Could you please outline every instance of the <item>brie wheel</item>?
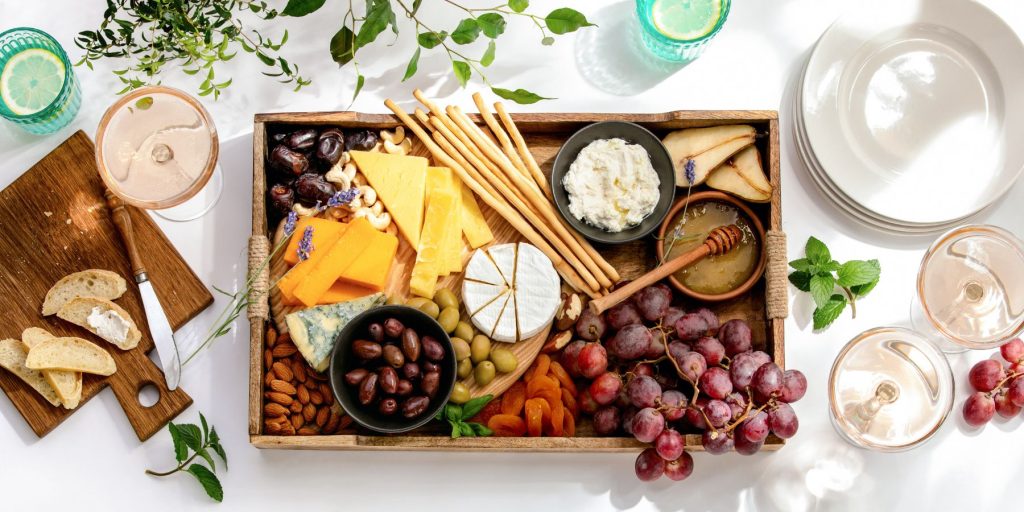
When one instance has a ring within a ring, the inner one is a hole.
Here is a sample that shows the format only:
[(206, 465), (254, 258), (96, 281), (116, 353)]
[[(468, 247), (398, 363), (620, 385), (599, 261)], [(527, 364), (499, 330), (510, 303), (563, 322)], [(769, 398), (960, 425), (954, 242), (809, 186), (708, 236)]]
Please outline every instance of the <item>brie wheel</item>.
[(550, 324), (556, 312), (560, 299), (560, 279), (550, 260), (535, 246), (525, 243), (503, 244), (477, 250), (466, 267), (463, 284), (463, 301), (474, 325), (495, 341), (514, 342), (534, 337)]

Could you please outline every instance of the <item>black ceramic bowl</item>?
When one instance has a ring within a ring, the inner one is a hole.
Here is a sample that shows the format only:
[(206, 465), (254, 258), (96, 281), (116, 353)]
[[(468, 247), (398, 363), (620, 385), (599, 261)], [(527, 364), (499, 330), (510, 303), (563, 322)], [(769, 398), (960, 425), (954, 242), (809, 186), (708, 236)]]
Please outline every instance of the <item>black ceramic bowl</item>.
[[(555, 203), (561, 215), (573, 228), (592, 241), (610, 244), (617, 244), (636, 240), (651, 233), (658, 228), (672, 206), (676, 187), (675, 175), (671, 157), (659, 138), (648, 130), (636, 124), (622, 121), (607, 121), (591, 124), (581, 129), (571, 136), (561, 147), (555, 158), (551, 175), (551, 188)], [(620, 138), (632, 144), (638, 144), (647, 151), (654, 169), (658, 175), (660, 183), (659, 189), (660, 197), (655, 209), (637, 225), (620, 232), (613, 233), (589, 224), (574, 217), (569, 210), (569, 198), (562, 184), (563, 178), (582, 149), (595, 140)]]
[[(456, 361), (454, 351), (449, 337), (435, 320), (416, 309), (408, 306), (389, 305), (372, 309), (361, 314), (348, 323), (338, 335), (331, 357), (329, 379), (332, 391), (339, 404), (356, 423), (366, 428), (383, 433), (397, 433), (412, 430), (429, 422), (445, 404), (456, 380)], [(438, 364), (441, 369), (441, 377), (436, 397), (432, 400), (424, 413), (412, 419), (405, 418), (400, 410), (391, 416), (381, 415), (374, 406), (364, 406), (358, 402), (358, 389), (344, 383), (343, 375), (361, 366), (362, 361), (352, 354), (352, 342), (361, 339), (369, 339), (368, 326), (375, 322), (383, 323), (387, 318), (394, 318), (402, 322), (406, 327), (415, 329), (420, 336), (432, 336), (440, 342), (444, 350), (444, 357)]]

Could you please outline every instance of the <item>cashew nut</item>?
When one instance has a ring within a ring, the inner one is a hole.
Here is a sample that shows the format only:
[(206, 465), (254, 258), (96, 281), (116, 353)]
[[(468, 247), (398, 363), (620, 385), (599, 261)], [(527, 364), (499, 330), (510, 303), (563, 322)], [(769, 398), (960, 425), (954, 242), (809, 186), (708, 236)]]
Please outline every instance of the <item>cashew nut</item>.
[(394, 144), (401, 144), (405, 138), (405, 130), (404, 126), (397, 126), (393, 133), (383, 129), (380, 133), (380, 138), (386, 141), (390, 141)]
[(315, 208), (308, 208), (297, 202), (293, 204), (292, 210), (299, 216), (302, 217), (307, 217), (314, 216), (320, 212)]
[(394, 155), (404, 155), (406, 154), (403, 147), (400, 145), (392, 143), (391, 141), (385, 140), (384, 143), (384, 149), (386, 153)]
[(382, 203), (378, 202), (373, 204), (370, 208), (372, 212), (376, 215), (381, 215), (383, 212), (383, 207)]
[(340, 163), (333, 165), (329, 171), (324, 175), (324, 179), (329, 182), (338, 185), (339, 189), (343, 191), (350, 189), (357, 172), (356, 165), (349, 163), (343, 165)]
[(399, 144), (404, 150), (406, 155), (412, 151), (412, 143), (410, 138), (406, 138)]
[(374, 188), (364, 184), (357, 187), (360, 192), (359, 196), (364, 204), (372, 205), (378, 202), (377, 200), (378, 196)]
[(341, 158), (340, 163), (344, 165), (344, 164), (348, 164), (351, 160), (351, 156), (349, 152), (348, 151), (344, 151)]
[(328, 210), (330, 217), (336, 220), (341, 220), (349, 213), (343, 209), (339, 207), (329, 208)]
[(358, 186), (364, 186), (368, 184), (368, 183), (365, 177), (362, 173), (357, 173), (353, 180), (353, 183)]
[(361, 218), (366, 218), (371, 225), (371, 226), (380, 231), (384, 231), (391, 222), (390, 214), (386, 212), (376, 216), (370, 208), (363, 208), (356, 211), (352, 217), (356, 219)]

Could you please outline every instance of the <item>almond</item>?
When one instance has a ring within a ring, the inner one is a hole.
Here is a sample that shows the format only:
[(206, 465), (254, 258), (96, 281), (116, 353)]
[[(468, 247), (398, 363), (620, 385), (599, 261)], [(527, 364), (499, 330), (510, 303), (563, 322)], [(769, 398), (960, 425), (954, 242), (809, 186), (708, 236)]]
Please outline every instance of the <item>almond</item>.
[(267, 348), (264, 353), (264, 370), (269, 371), (273, 363), (273, 357), (271, 349)]
[(333, 394), (329, 386), (325, 383), (320, 383), (318, 387), (319, 390), (324, 399), (324, 403), (328, 405), (332, 405), (334, 400), (333, 398)]
[(270, 416), (283, 416), (288, 414), (288, 409), (280, 404), (273, 402), (268, 402), (264, 407), (264, 411), (265, 415)]
[(298, 413), (302, 412), (303, 406), (303, 404), (298, 401), (293, 401), (293, 402), (289, 408), (289, 410), (293, 413)]
[(272, 349), (272, 353), (275, 358), (283, 358), (291, 356), (297, 352), (297, 348), (293, 344), (289, 343), (279, 343)]
[(278, 343), (289, 343), (291, 342), (290, 333), (286, 332), (283, 332), (278, 334)]
[(297, 397), (300, 403), (304, 405), (310, 402), (310, 396), (309, 392), (305, 386), (297, 386)]
[(306, 426), (296, 431), (297, 435), (306, 435), (304, 436), (312, 435), (316, 435), (320, 432), (316, 427), (310, 426)]
[(266, 398), (285, 407), (290, 406), (293, 400), (290, 396), (284, 393), (276, 392), (269, 392), (265, 394)]
[(290, 420), (291, 425), (297, 430), (303, 426), (305, 422), (303, 415), (299, 414), (292, 414)]
[(266, 338), (266, 346), (269, 348), (273, 348), (278, 340), (277, 330), (272, 326), (267, 326), (265, 340)]
[(264, 428), (264, 434), (276, 435), (281, 432), (281, 426), (278, 422), (265, 421)]
[(329, 417), (329, 409), (326, 407), (324, 407), (319, 409), (315, 419), (315, 422), (318, 427), (323, 428), (327, 421)]
[(269, 388), (270, 387), (270, 383), (275, 379), (275, 375), (271, 372), (267, 372), (265, 376), (265, 386)]
[(329, 418), (321, 431), (326, 434), (331, 434), (335, 433), (340, 423), (341, 416), (334, 411), (330, 411)]
[(283, 380), (274, 379), (270, 383), (270, 388), (274, 391), (284, 393), (290, 395), (295, 395), (296, 391), (295, 387), (291, 384)]
[(320, 373), (310, 370), (308, 373), (310, 378), (322, 382), (326, 382), (327, 378), (327, 376), (321, 373)]
[(296, 430), (290, 422), (285, 422), (281, 424), (281, 435), (295, 435)]
[(303, 384), (302, 382), (302, 386), (306, 387), (309, 391), (314, 391), (318, 390), (318, 387), (317, 382), (311, 379), (307, 379)]
[(318, 406), (324, 403), (324, 399), (320, 391), (316, 390), (309, 393), (310, 401), (313, 404)]
[(302, 410), (302, 415), (308, 423), (314, 420), (316, 413), (316, 407), (311, 404), (306, 404)]
[(298, 382), (303, 383), (307, 380), (306, 375), (305, 366), (299, 361), (293, 361), (291, 367), (294, 377)]
[(293, 380), (294, 376), (293, 372), (287, 364), (280, 362), (276, 362), (272, 364), (272, 369), (278, 379), (282, 380), (287, 382)]
[(343, 415), (340, 420), (340, 423), (337, 430), (343, 430), (349, 426), (353, 423), (353, 419), (349, 416)]

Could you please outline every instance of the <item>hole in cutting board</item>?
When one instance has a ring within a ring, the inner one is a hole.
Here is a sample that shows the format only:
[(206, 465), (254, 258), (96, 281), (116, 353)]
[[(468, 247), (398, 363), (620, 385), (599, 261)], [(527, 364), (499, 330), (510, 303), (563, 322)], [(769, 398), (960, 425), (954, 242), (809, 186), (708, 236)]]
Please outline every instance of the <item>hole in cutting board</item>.
[(148, 383), (139, 388), (137, 398), (139, 402), (143, 407), (148, 408), (156, 404), (160, 399), (160, 391), (153, 383)]

